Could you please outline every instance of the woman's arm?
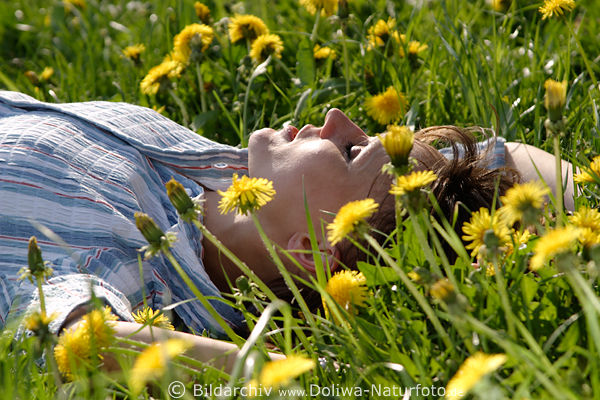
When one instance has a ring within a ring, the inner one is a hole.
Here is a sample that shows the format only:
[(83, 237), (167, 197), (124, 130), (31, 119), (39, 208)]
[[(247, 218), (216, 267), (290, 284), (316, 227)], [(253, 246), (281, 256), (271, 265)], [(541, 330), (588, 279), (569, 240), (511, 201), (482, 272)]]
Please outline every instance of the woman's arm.
[[(116, 321), (115, 326), (116, 336), (150, 344), (150, 343), (171, 338), (177, 338), (185, 341), (191, 344), (190, 349), (185, 354), (201, 362), (223, 370), (227, 373), (231, 373), (240, 349), (234, 344), (227, 342), (177, 331), (173, 331), (155, 327), (143, 327), (142, 329), (140, 324), (122, 321)], [(269, 353), (270, 359), (275, 360), (285, 358), (283, 354)]]
[[(515, 170), (519, 173), (523, 182), (541, 180), (547, 184), (555, 195), (556, 180), (555, 157), (551, 154), (534, 146), (513, 142), (508, 142), (505, 144), (506, 166)], [(572, 164), (566, 161), (562, 160), (563, 185), (567, 184), (564, 191), (564, 205), (567, 210), (574, 210), (574, 197), (573, 168)]]

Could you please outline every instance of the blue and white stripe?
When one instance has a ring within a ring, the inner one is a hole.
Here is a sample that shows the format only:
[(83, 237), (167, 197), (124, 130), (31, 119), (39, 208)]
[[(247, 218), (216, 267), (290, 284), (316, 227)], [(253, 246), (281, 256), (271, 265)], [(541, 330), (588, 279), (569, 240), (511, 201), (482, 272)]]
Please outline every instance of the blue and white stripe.
[[(149, 214), (163, 230), (177, 232), (178, 240), (172, 249), (176, 258), (204, 295), (217, 297), (221, 295), (206, 273), (202, 263), (201, 235), (195, 227), (182, 223), (166, 196), (164, 184), (172, 177), (180, 181), (192, 196), (202, 195), (205, 188), (213, 190), (226, 188), (230, 184), (232, 172), (247, 173), (247, 151), (208, 140), (149, 109), (124, 103), (100, 102), (57, 104), (42, 103), (24, 94), (0, 91), (0, 324), (23, 313), (36, 293), (28, 281), (17, 281), (19, 269), (27, 263), (27, 243), (30, 236), (36, 235), (45, 258), (56, 271), (45, 287), (49, 311), (60, 312), (54, 326), (59, 326), (66, 315), (76, 306), (89, 300), (91, 284), (98, 296), (107, 300), (123, 318), (142, 304), (144, 293), (154, 309), (195, 297), (163, 257), (143, 261), (143, 277), (139, 276), (137, 249), (146, 243), (135, 226), (133, 215), (137, 210)], [(177, 306), (175, 311), (192, 331), (210, 330), (219, 335), (221, 329), (197, 300)], [(241, 323), (241, 316), (224, 302), (214, 300), (213, 304), (220, 314), (234, 326)], [(67, 243), (68, 249), (39, 234), (32, 221), (49, 228)]]

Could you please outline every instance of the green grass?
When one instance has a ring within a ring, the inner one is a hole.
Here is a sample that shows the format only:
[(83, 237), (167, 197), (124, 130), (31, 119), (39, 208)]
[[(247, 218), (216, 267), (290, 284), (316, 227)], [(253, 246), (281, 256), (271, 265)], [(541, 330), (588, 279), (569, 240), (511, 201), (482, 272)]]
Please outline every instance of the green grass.
[[(192, 1), (87, 1), (87, 8), (67, 12), (61, 1), (17, 0), (0, 4), (0, 88), (21, 91), (43, 100), (62, 102), (97, 100), (121, 101), (163, 109), (165, 115), (211, 139), (234, 145), (246, 143), (249, 131), (266, 126), (280, 128), (284, 122), (322, 124), (325, 109), (338, 106), (371, 135), (386, 129), (372, 120), (364, 110), (365, 98), (393, 86), (405, 94), (409, 104), (403, 123), (415, 128), (444, 124), (493, 128), (501, 136), (553, 151), (545, 129), (544, 82), (549, 78), (568, 81), (565, 135), (559, 140), (563, 158), (585, 165), (599, 153), (600, 6), (596, 0), (578, 0), (576, 9), (564, 18), (541, 19), (538, 9), (542, 2), (515, 0), (507, 13), (494, 12), (484, 1), (448, 0), (426, 2), (421, 9), (404, 2), (351, 0), (347, 17), (320, 18), (315, 41), (336, 49), (336, 60), (313, 61), (311, 35), (315, 20), (297, 1), (209, 1), (216, 38), (200, 65), (192, 65), (171, 83), (172, 89), (154, 96), (141, 93), (139, 83), (173, 49), (173, 36), (189, 23), (197, 22)], [(281, 320), (279, 328), (271, 323), (269, 339), (279, 347), (325, 360), (322, 366), (294, 381), (292, 387), (358, 387), (369, 390), (372, 385), (408, 387), (444, 387), (463, 361), (476, 351), (507, 354), (504, 366), (481, 381), (472, 392), (473, 398), (600, 398), (600, 340), (598, 272), (600, 257), (597, 248), (572, 255), (570, 269), (553, 262), (534, 274), (527, 269), (534, 243), (499, 260), (496, 277), (472, 268), (469, 257), (460, 257), (451, 265), (439, 256), (435, 243), (447, 234), (456, 243), (460, 242), (447, 228), (432, 226), (426, 216), (415, 210), (390, 238), (387, 248), (360, 268), (367, 274), (371, 297), (349, 325), (336, 325), (320, 314)], [(0, 336), (0, 375), (4, 398), (128, 398), (126, 374), (109, 374), (95, 369), (85, 378), (60, 386), (40, 361), (36, 338), (14, 339), (15, 327), (10, 326)], [(238, 11), (257, 15), (285, 42), (281, 60), (272, 60), (265, 73), (248, 82), (255, 66), (247, 57), (246, 45), (230, 45), (224, 19)], [(429, 46), (416, 60), (367, 49), (367, 31), (379, 18), (396, 17), (398, 32)], [(242, 376), (226, 377), (216, 371), (191, 370), (176, 366), (170, 376), (188, 384), (243, 385)], [(429, 292), (432, 282), (442, 276), (449, 276), (457, 295), (447, 302), (435, 300)], [(121, 49), (140, 42), (147, 46), (138, 65), (122, 56)], [(590, 186), (576, 199), (579, 206), (599, 207), (597, 186)], [(32, 71), (38, 76), (46, 66), (55, 70), (48, 82), (32, 82), (25, 72)], [(401, 278), (415, 269), (423, 276), (433, 273), (431, 282), (411, 283)], [(167, 377), (151, 389), (155, 398), (167, 398)], [(261, 311), (270, 304), (250, 291), (244, 295)], [(201, 100), (198, 72), (206, 89), (204, 110)], [(375, 273), (372, 265), (386, 267), (385, 279)], [(419, 235), (430, 237), (431, 248), (418, 239)], [(555, 224), (549, 222), (539, 230), (540, 236)], [(258, 318), (247, 313), (251, 327)], [(126, 372), (132, 362), (124, 359)], [(268, 339), (261, 334), (259, 344)]]

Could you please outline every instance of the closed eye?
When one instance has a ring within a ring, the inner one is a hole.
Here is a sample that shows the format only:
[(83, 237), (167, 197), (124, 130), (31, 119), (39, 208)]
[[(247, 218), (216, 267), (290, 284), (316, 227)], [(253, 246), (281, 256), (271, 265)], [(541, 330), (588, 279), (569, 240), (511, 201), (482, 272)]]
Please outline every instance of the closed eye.
[(366, 143), (361, 143), (357, 144), (349, 143), (345, 146), (345, 154), (348, 160), (352, 160), (358, 156), (368, 142)]

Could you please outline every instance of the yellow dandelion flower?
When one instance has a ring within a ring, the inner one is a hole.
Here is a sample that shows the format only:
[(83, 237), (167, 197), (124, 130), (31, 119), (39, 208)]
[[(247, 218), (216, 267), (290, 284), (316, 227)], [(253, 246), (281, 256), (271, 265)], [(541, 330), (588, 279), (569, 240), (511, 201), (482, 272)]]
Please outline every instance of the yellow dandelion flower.
[(54, 69), (51, 67), (45, 67), (41, 73), (40, 76), (40, 80), (44, 82), (44, 81), (48, 81), (54, 74)]
[(219, 190), (218, 192), (222, 197), (219, 203), (219, 209), (222, 214), (228, 213), (237, 208), (239, 214), (246, 215), (249, 211), (252, 212), (256, 211), (272, 199), (276, 192), (273, 188), (273, 183), (267, 179), (261, 178), (250, 178), (244, 175), (239, 180), (237, 174), (233, 174), (232, 181), (232, 185), (224, 192)]
[(532, 237), (532, 233), (527, 229), (523, 230), (525, 231), (519, 233), (518, 231), (513, 230), (511, 236), (512, 240), (507, 243), (506, 242), (507, 254), (511, 255), (514, 250), (514, 245), (518, 250), (522, 246), (528, 243), (531, 237)]
[(548, 112), (549, 119), (552, 121), (557, 121), (561, 120), (564, 107), (566, 103), (567, 81), (558, 82), (552, 79), (549, 79), (545, 81), (544, 87), (546, 91), (545, 93), (544, 104)]
[[(361, 272), (344, 270), (333, 275), (327, 283), (325, 290), (333, 299), (342, 308), (352, 315), (357, 313), (355, 306), (361, 307), (364, 306), (368, 293), (366, 285), (366, 278)], [(329, 315), (329, 309), (326, 302), (323, 299), (323, 304), (326, 314)]]
[(453, 285), (448, 279), (444, 278), (445, 279), (440, 279), (435, 282), (431, 287), (429, 291), (430, 295), (436, 299), (448, 302), (451, 298), (455, 296), (455, 290)]
[(448, 383), (445, 391), (447, 399), (459, 399), (466, 395), (471, 388), (484, 376), (494, 371), (504, 364), (508, 360), (505, 354), (486, 354), (481, 352), (477, 352), (466, 359), (452, 378)]
[(90, 356), (90, 344), (89, 335), (82, 329), (66, 330), (59, 338), (58, 343), (54, 349), (54, 356), (59, 370), (68, 380), (73, 380), (77, 369), (89, 362)]
[(130, 372), (129, 382), (129, 386), (134, 393), (139, 394), (149, 380), (158, 379), (163, 376), (166, 371), (167, 366), (170, 361), (176, 357), (182, 355), (190, 346), (190, 344), (180, 339), (171, 338), (164, 342), (153, 343), (143, 351), (139, 355), (136, 359), (133, 367)]
[(587, 171), (585, 170), (582, 172), (574, 175), (574, 181), (579, 184), (590, 183), (594, 183), (598, 179), (600, 179), (600, 155), (593, 158)]
[(267, 34), (258, 36), (251, 44), (251, 49), (249, 54), (252, 59), (258, 64), (264, 62), (270, 54), (274, 57), (281, 58), (281, 53), (284, 49), (282, 40), (278, 35), (274, 34)]
[(576, 5), (574, 0), (545, 0), (543, 5), (539, 9), (539, 11), (542, 15), (542, 19), (550, 18), (554, 16), (554, 15), (561, 16), (566, 12), (570, 12), (574, 9)]
[(181, 66), (179, 62), (173, 60), (169, 61), (164, 61), (160, 64), (150, 69), (150, 70), (140, 83), (140, 88), (143, 93), (149, 95), (155, 95), (161, 87), (166, 87), (169, 83), (169, 78), (178, 77), (181, 70)]
[(118, 319), (111, 311), (111, 307), (107, 306), (102, 309), (95, 309), (82, 317), (83, 322), (79, 327), (79, 329), (87, 330), (91, 341), (92, 339), (96, 347), (105, 347), (111, 344), (115, 333), (113, 321)]
[(437, 179), (437, 175), (429, 170), (424, 171), (419, 171), (413, 172), (407, 175), (402, 175), (397, 177), (389, 192), (391, 194), (399, 196), (410, 194), (425, 187)]
[(25, 317), (23, 321), (23, 326), (28, 330), (32, 331), (34, 335), (39, 337), (43, 340), (49, 337), (50, 334), (49, 325), (58, 315), (55, 313), (48, 315), (44, 312), (34, 312)]
[(125, 57), (130, 59), (135, 62), (139, 62), (141, 53), (143, 53), (146, 49), (145, 45), (143, 44), (136, 44), (129, 46), (125, 47), (122, 51), (122, 53)]
[(415, 270), (413, 270), (407, 273), (407, 275), (408, 277), (417, 283), (422, 283), (423, 281), (423, 277)]
[(286, 384), (291, 380), (315, 368), (316, 364), (313, 360), (300, 355), (290, 355), (283, 359), (267, 362), (263, 367), (258, 378), (258, 383), (266, 388), (276, 388)]
[(300, 4), (304, 6), (310, 14), (315, 15), (318, 10), (321, 10), (321, 15), (326, 16), (330, 16), (337, 12), (338, 6), (338, 0), (300, 0)]
[(206, 24), (210, 21), (210, 9), (204, 4), (200, 2), (196, 1), (194, 4), (194, 8), (197, 16), (199, 20)]
[(331, 245), (335, 245), (348, 235), (354, 232), (360, 232), (366, 225), (366, 220), (374, 214), (378, 209), (378, 205), (373, 199), (367, 198), (368, 199), (359, 200), (350, 202), (341, 207), (332, 223), (328, 224), (328, 239)]
[(82, 321), (74, 328), (66, 330), (59, 338), (58, 343), (54, 349), (54, 356), (56, 360), (59, 371), (69, 379), (73, 379), (75, 372), (72, 367), (79, 368), (89, 365), (92, 358), (91, 351), (93, 347), (97, 354), (112, 343), (114, 336), (114, 327), (112, 322), (118, 318), (112, 314), (109, 306), (102, 309), (96, 309), (83, 316)]
[(599, 210), (586, 207), (581, 207), (571, 216), (569, 216), (569, 220), (574, 226), (582, 228), (589, 228), (600, 231), (600, 212)]
[(330, 58), (334, 59), (336, 58), (336, 54), (335, 50), (334, 50), (329, 47), (325, 46), (321, 47), (319, 44), (315, 44), (314, 48), (313, 49), (314, 58), (318, 60), (320, 60)]
[(392, 39), (397, 43), (401, 42), (400, 41), (400, 37), (396, 29), (396, 20), (390, 17), (387, 21), (380, 19), (372, 26), (368, 29), (367, 37), (370, 49), (380, 47), (385, 47), (389, 40)]
[(571, 250), (571, 249), (580, 235), (580, 229), (570, 225), (553, 230), (548, 232), (536, 242), (534, 249), (534, 255), (531, 259), (529, 267), (532, 271), (537, 271), (551, 258), (558, 254)]
[(386, 91), (377, 95), (368, 97), (364, 104), (368, 115), (382, 125), (388, 124), (396, 121), (402, 118), (408, 105), (407, 101), (403, 93), (399, 92), (394, 88), (390, 86)]
[(230, 40), (233, 44), (240, 40), (245, 39), (249, 41), (254, 41), (257, 37), (270, 33), (265, 23), (259, 18), (253, 15), (237, 15), (232, 18), (231, 19), (228, 27)]
[(575, 212), (572, 216), (569, 217), (569, 221), (572, 225), (581, 229), (579, 239), (582, 244), (587, 247), (600, 243), (600, 211), (586, 207), (582, 207)]
[(584, 247), (588, 248), (595, 245), (600, 244), (600, 232), (587, 227), (585, 228), (581, 228), (580, 231), (579, 237), (578, 237), (580, 242)]
[(464, 223), (462, 229), (464, 234), (461, 239), (472, 242), (465, 247), (468, 249), (472, 249), (471, 256), (478, 255), (485, 244), (485, 238), (488, 232), (493, 234), (497, 240), (499, 247), (507, 244), (510, 240), (510, 232), (505, 220), (498, 212), (491, 216), (487, 208), (482, 207), (479, 211), (472, 213), (470, 221)]
[(409, 156), (413, 146), (414, 138), (414, 134), (412, 130), (406, 126), (388, 125), (386, 132), (382, 135), (377, 135), (391, 160), (392, 165), (395, 167), (402, 167), (407, 165)]
[[(429, 46), (418, 41), (409, 41), (409, 42), (406, 46), (409, 58), (415, 58), (421, 53), (427, 50)], [(401, 57), (405, 57), (405, 51), (403, 47), (400, 47), (400, 48), (399, 52)]]
[(512, 225), (515, 221), (522, 221), (527, 225), (532, 224), (541, 212), (545, 201), (546, 196), (550, 191), (547, 185), (539, 181), (533, 181), (520, 184), (516, 184), (507, 190), (504, 196), (500, 198), (503, 205), (502, 212), (506, 219), (508, 224)]
[(153, 104), (152, 109), (155, 111), (160, 114), (166, 115), (165, 113), (166, 107), (164, 105), (159, 107), (158, 108), (155, 104), (154, 106)]
[(174, 330), (174, 328), (167, 316), (166, 316), (159, 310), (153, 310), (149, 307), (144, 307), (143, 309), (139, 310), (135, 313), (132, 313), (135, 322), (142, 324), (149, 325), (170, 330)]
[(173, 58), (176, 61), (186, 64), (190, 61), (190, 58), (195, 51), (204, 52), (209, 46), (212, 43), (214, 35), (213, 29), (208, 25), (194, 23), (186, 26), (183, 30), (174, 37)]

